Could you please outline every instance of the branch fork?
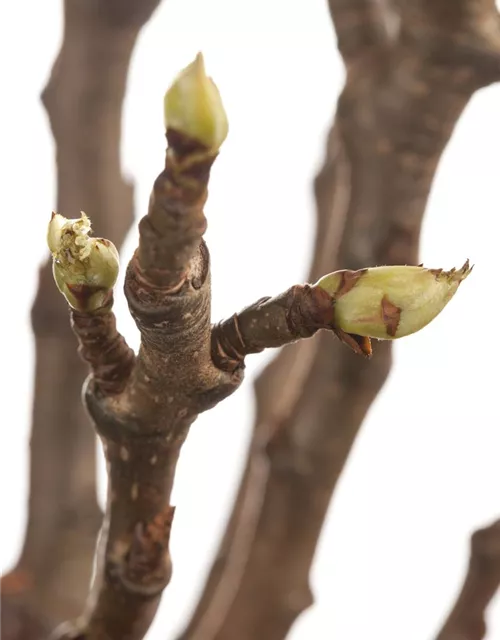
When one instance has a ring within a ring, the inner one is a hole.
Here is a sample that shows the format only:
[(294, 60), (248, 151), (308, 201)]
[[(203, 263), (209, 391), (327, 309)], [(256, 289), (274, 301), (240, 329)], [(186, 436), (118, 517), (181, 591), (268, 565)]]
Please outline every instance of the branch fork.
[[(242, 381), (245, 356), (313, 336), (321, 328), (334, 333), (356, 353), (371, 356), (370, 336), (389, 341), (420, 330), (441, 312), (471, 270), (467, 262), (461, 270), (442, 271), (409, 266), (368, 267), (354, 271), (334, 271), (314, 284), (296, 285), (276, 297), (263, 298), (226, 321), (211, 326), (209, 254), (202, 237), (207, 225), (203, 211), (211, 168), (227, 132), (227, 122), (218, 91), (206, 74), (201, 56), (178, 77), (164, 99), (168, 146), (165, 167), (154, 183), (147, 215), (141, 220), (139, 245), (127, 269), (124, 288), (129, 308), (142, 336), (140, 351), (135, 357), (116, 330), (112, 306), (112, 289), (117, 273), (110, 278), (110, 242), (91, 238), (86, 216), (76, 222), (53, 217), (49, 232), (58, 286), (72, 308), (73, 328), (80, 342), (80, 352), (92, 370), (85, 389), (85, 403), (104, 445), (109, 475), (109, 490), (104, 527), (99, 546), (99, 563), (87, 610), (75, 627), (81, 639), (108, 638), (140, 639), (146, 633), (172, 572), (168, 544), (174, 511), (170, 499), (180, 449), (195, 418), (235, 391)], [(68, 287), (76, 282), (80, 288), (78, 297)], [(75, 632), (65, 628), (59, 638)]]

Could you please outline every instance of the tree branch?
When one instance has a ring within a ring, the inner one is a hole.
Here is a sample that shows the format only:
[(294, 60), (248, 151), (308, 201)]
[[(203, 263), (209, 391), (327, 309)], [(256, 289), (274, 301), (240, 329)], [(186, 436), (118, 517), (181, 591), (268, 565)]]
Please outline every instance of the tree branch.
[(212, 330), (212, 361), (221, 369), (231, 373), (244, 366), (244, 359), (247, 354), (259, 352), (268, 347), (279, 347), (313, 335), (320, 329), (329, 329), (356, 353), (372, 357), (371, 337), (388, 340), (404, 337), (421, 329), (438, 315), (472, 269), (467, 261), (460, 270), (427, 269), (422, 266), (388, 266), (351, 270), (340, 270), (322, 277), (315, 285), (296, 285), (275, 298), (263, 298), (230, 319), (218, 324)]
[[(384, 42), (369, 47), (363, 43), (379, 42), (369, 25), (368, 36), (351, 25), (364, 25), (369, 3), (329, 3), (337, 25), (339, 45), (346, 58), (348, 72), (346, 85), (339, 99), (335, 123), (330, 134), (325, 164), (315, 183), (319, 218), (313, 276), (340, 268), (358, 269), (371, 264), (416, 264), (420, 226), (436, 166), (459, 117), (474, 91), (500, 78), (496, 38), (485, 32), (488, 24), (494, 34), (498, 18), (493, 2), (475, 3), (474, 20), (466, 2), (437, 3), (461, 19), (442, 19), (432, 2), (399, 2), (400, 30), (395, 30), (388, 47)], [(313, 339), (284, 349), (256, 382), (257, 418), (244, 476), (222, 544), (191, 622), (182, 636), (183, 640), (283, 639), (298, 615), (313, 602), (307, 578), (329, 501), (366, 412), (388, 375), (391, 359), (389, 343), (380, 344), (371, 363), (355, 357), (322, 333)], [(412, 21), (412, 11), (419, 11), (420, 21)], [(334, 235), (344, 232), (339, 246)]]
[[(80, 399), (85, 367), (76, 353), (74, 337), (69, 328), (67, 308), (53, 284), (51, 264), (47, 262), (40, 270), (39, 288), (32, 310), (32, 321), (35, 340), (36, 361), (31, 450), (29, 513), (24, 547), (16, 568), (2, 583), (2, 625), (10, 614), (12, 633), (4, 629), (6, 640), (20, 638), (32, 640), (61, 621), (80, 613), (90, 580), (96, 535), (101, 523), (101, 513), (96, 501), (95, 439)], [(140, 30), (160, 1), (66, 0), (64, 4), (64, 39), (42, 99), (48, 113), (56, 145), (58, 209), (74, 215), (84, 208), (93, 218), (100, 233), (113, 238), (120, 247), (133, 219), (133, 189), (122, 177), (120, 160), (121, 113), (130, 58)]]
[(331, 15), (337, 37), (337, 45), (346, 66), (373, 50), (379, 50), (390, 46), (390, 39), (388, 25), (388, 13), (387, 0), (376, 1), (370, 0), (328, 0)]
[(124, 339), (116, 329), (116, 319), (110, 308), (100, 315), (80, 313), (72, 309), (71, 316), (72, 327), (79, 340), (79, 356), (89, 364), (95, 385), (104, 395), (114, 395), (123, 391), (133, 368), (135, 359), (134, 353), (127, 345)]
[[(92, 375), (85, 388), (86, 405), (103, 443), (107, 461), (109, 478), (107, 508), (97, 554), (98, 562), (95, 581), (84, 614), (73, 624), (66, 624), (57, 631), (57, 638), (124, 638), (138, 640), (144, 636), (155, 614), (163, 590), (170, 580), (171, 563), (168, 545), (174, 511), (170, 499), (178, 456), (190, 426), (199, 413), (212, 407), (238, 387), (242, 378), (241, 372), (230, 374), (216, 368), (210, 358), (210, 285), (208, 251), (201, 238), (206, 225), (195, 222), (204, 219), (203, 208), (210, 170), (216, 154), (190, 143), (185, 137), (166, 131), (169, 142), (165, 169), (155, 182), (147, 216), (140, 223), (140, 244), (127, 269), (125, 291), (130, 311), (141, 333), (141, 349), (133, 362), (128, 350), (117, 336), (109, 307), (94, 313), (73, 313), (73, 324), (81, 342), (81, 350), (92, 365)], [(169, 243), (162, 243), (166, 232)]]
[(436, 640), (482, 640), (486, 634), (485, 611), (500, 585), (500, 519), (487, 527), (474, 532), (471, 539), (471, 552), (469, 565), (462, 589), (450, 614)]
[[(264, 298), (229, 319), (214, 326), (212, 332), (212, 361), (222, 370), (233, 372), (244, 365), (244, 359), (246, 355), (260, 352), (266, 348), (276, 348), (296, 341), (301, 338), (309, 338), (320, 329), (335, 330), (333, 298), (320, 287), (307, 285), (296, 285), (277, 297), (271, 298)], [(370, 355), (372, 350), (368, 348)]]
[[(203, 147), (194, 143), (188, 146), (188, 152), (182, 152), (177, 159), (167, 153), (166, 162), (166, 169), (156, 180), (151, 198), (148, 215), (143, 218), (139, 226), (140, 236), (138, 255), (141, 270), (145, 277), (159, 286), (174, 288), (180, 288), (187, 276), (186, 270), (191, 258), (198, 248), (202, 236), (206, 229), (206, 220), (202, 210), (207, 197), (205, 183), (215, 156), (206, 154)], [(169, 131), (169, 138), (179, 145), (183, 142), (174, 131)], [(163, 211), (161, 203), (165, 198), (169, 198), (170, 208), (169, 212)]]

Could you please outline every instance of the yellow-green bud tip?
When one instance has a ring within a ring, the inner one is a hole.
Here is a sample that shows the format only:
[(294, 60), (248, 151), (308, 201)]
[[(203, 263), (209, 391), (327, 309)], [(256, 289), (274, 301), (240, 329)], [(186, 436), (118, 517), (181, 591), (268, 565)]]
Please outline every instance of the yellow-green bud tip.
[(214, 152), (218, 151), (227, 136), (228, 130), (228, 121), (219, 91), (212, 79), (206, 75), (203, 55), (199, 52), (194, 61), (182, 70), (166, 93), (164, 99), (164, 109), (165, 127), (178, 131), (204, 145)]
[(443, 309), (456, 292), (460, 283), (473, 271), (467, 260), (462, 268), (457, 270), (428, 269), (421, 266), (387, 266), (351, 271), (347, 270), (335, 272), (320, 279), (316, 285), (329, 293), (333, 297), (335, 308), (335, 323), (338, 328), (349, 334), (381, 339), (397, 339), (419, 331), (432, 321)]
[(81, 219), (68, 219), (57, 213), (53, 213), (48, 227), (47, 242), (53, 258), (53, 273), (56, 284), (70, 306), (78, 311), (93, 312), (98, 311), (109, 303), (112, 290), (117, 278), (119, 269), (119, 256), (114, 244), (104, 238), (90, 238), (91, 224), (85, 213), (81, 212)]

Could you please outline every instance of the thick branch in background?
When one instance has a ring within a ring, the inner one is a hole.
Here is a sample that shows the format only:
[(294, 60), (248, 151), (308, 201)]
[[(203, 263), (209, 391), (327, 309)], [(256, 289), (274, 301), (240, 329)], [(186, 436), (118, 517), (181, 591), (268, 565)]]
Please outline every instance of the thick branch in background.
[[(90, 580), (96, 536), (101, 523), (101, 514), (96, 499), (95, 437), (81, 402), (81, 386), (87, 369), (77, 354), (74, 336), (69, 327), (67, 307), (53, 284), (51, 265), (48, 261), (40, 270), (39, 286), (32, 312), (36, 359), (30, 469), (30, 485), (28, 523), (23, 551), (16, 567), (2, 582), (2, 636), (5, 640), (38, 638), (45, 629), (81, 612)], [(94, 218), (98, 232), (113, 239), (120, 246), (133, 220), (133, 189), (123, 178), (120, 166), (121, 115), (130, 58), (139, 32), (158, 4), (160, 0), (65, 0), (64, 5), (64, 35), (61, 48), (42, 98), (47, 111), (55, 140), (57, 167), (57, 209), (73, 216), (83, 208)]]
[[(338, 268), (356, 269), (377, 264), (416, 264), (421, 222), (437, 164), (458, 119), (474, 91), (500, 79), (500, 27), (494, 0), (478, 0), (394, 2), (397, 13), (392, 13), (383, 2), (330, 0), (330, 8), (347, 70), (347, 82), (338, 102), (336, 118), (329, 136), (325, 163), (315, 182), (318, 216), (316, 247), (311, 279)], [(309, 571), (330, 499), (366, 412), (385, 381), (391, 365), (390, 343), (379, 344), (374, 359), (369, 363), (347, 351), (325, 334), (283, 350), (256, 382), (257, 414), (253, 437), (241, 486), (218, 554), (191, 622), (182, 636), (183, 640), (283, 639), (298, 615), (313, 602), (309, 584)], [(483, 579), (484, 573), (475, 576), (474, 588)]]

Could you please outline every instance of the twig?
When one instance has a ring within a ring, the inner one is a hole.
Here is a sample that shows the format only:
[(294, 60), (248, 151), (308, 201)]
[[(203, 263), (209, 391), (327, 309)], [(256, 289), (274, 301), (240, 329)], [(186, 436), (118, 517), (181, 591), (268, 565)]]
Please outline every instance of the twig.
[(72, 327), (79, 340), (79, 354), (90, 366), (94, 383), (103, 395), (114, 395), (122, 392), (127, 384), (131, 372), (133, 368), (135, 359), (133, 351), (128, 347), (124, 339), (116, 329), (116, 320), (110, 306), (105, 313), (97, 315), (84, 314), (73, 310), (71, 314)]
[(296, 341), (301, 338), (309, 338), (320, 329), (335, 330), (333, 298), (320, 287), (307, 285), (296, 285), (279, 296), (272, 298), (263, 298), (229, 319), (214, 326), (212, 333), (212, 359), (220, 369), (232, 372), (243, 366), (245, 355), (260, 352), (266, 348), (276, 348)]
[[(401, 27), (388, 37), (382, 25), (396, 24), (384, 3), (330, 1), (330, 7), (348, 69), (347, 82), (338, 104), (336, 120), (329, 138), (326, 162), (316, 182), (319, 217), (314, 276), (342, 267), (356, 269), (373, 264), (416, 263), (420, 226), (437, 163), (459, 117), (474, 90), (500, 79), (500, 47), (497, 10), (492, 0), (481, 2), (395, 2)], [(323, 334), (314, 339), (285, 349), (256, 381), (257, 419), (244, 477), (224, 539), (193, 617), (182, 636), (183, 640), (283, 639), (299, 614), (312, 603), (308, 574), (330, 498), (366, 412), (387, 377), (391, 360), (389, 344), (378, 345), (371, 363), (355, 357)], [(336, 248), (334, 235), (344, 228), (341, 244)]]
[[(403, 337), (421, 329), (439, 314), (472, 269), (467, 261), (460, 270), (427, 269), (422, 266), (386, 266), (356, 270), (340, 270), (324, 276), (314, 285), (296, 285), (275, 298), (263, 298), (229, 319), (214, 326), (212, 333), (212, 360), (219, 369), (232, 373), (244, 366), (245, 356), (270, 347), (279, 347), (313, 335), (320, 329), (330, 330), (357, 354), (372, 357), (371, 337), (387, 340)], [(417, 303), (416, 299), (429, 301), (423, 306)]]
[[(117, 336), (109, 310), (97, 313), (73, 313), (74, 327), (81, 341), (81, 350), (91, 364), (93, 376), (88, 381), (85, 392), (87, 407), (103, 443), (108, 465), (109, 485), (105, 521), (98, 548), (96, 577), (84, 615), (73, 624), (66, 624), (56, 632), (57, 638), (116, 638), (138, 640), (144, 636), (156, 612), (162, 591), (170, 580), (171, 566), (168, 544), (174, 510), (169, 501), (179, 452), (191, 425), (199, 413), (212, 407), (238, 387), (242, 375), (222, 372), (212, 364), (210, 353), (210, 287), (208, 251), (201, 238), (205, 228), (203, 210), (210, 170), (216, 155), (199, 146), (191, 145), (185, 154), (186, 139), (167, 130), (169, 145), (165, 169), (155, 181), (148, 214), (140, 223), (140, 243), (126, 273), (125, 290), (130, 310), (141, 332), (141, 349), (133, 365), (123, 341)], [(97, 349), (96, 334), (101, 342)]]

